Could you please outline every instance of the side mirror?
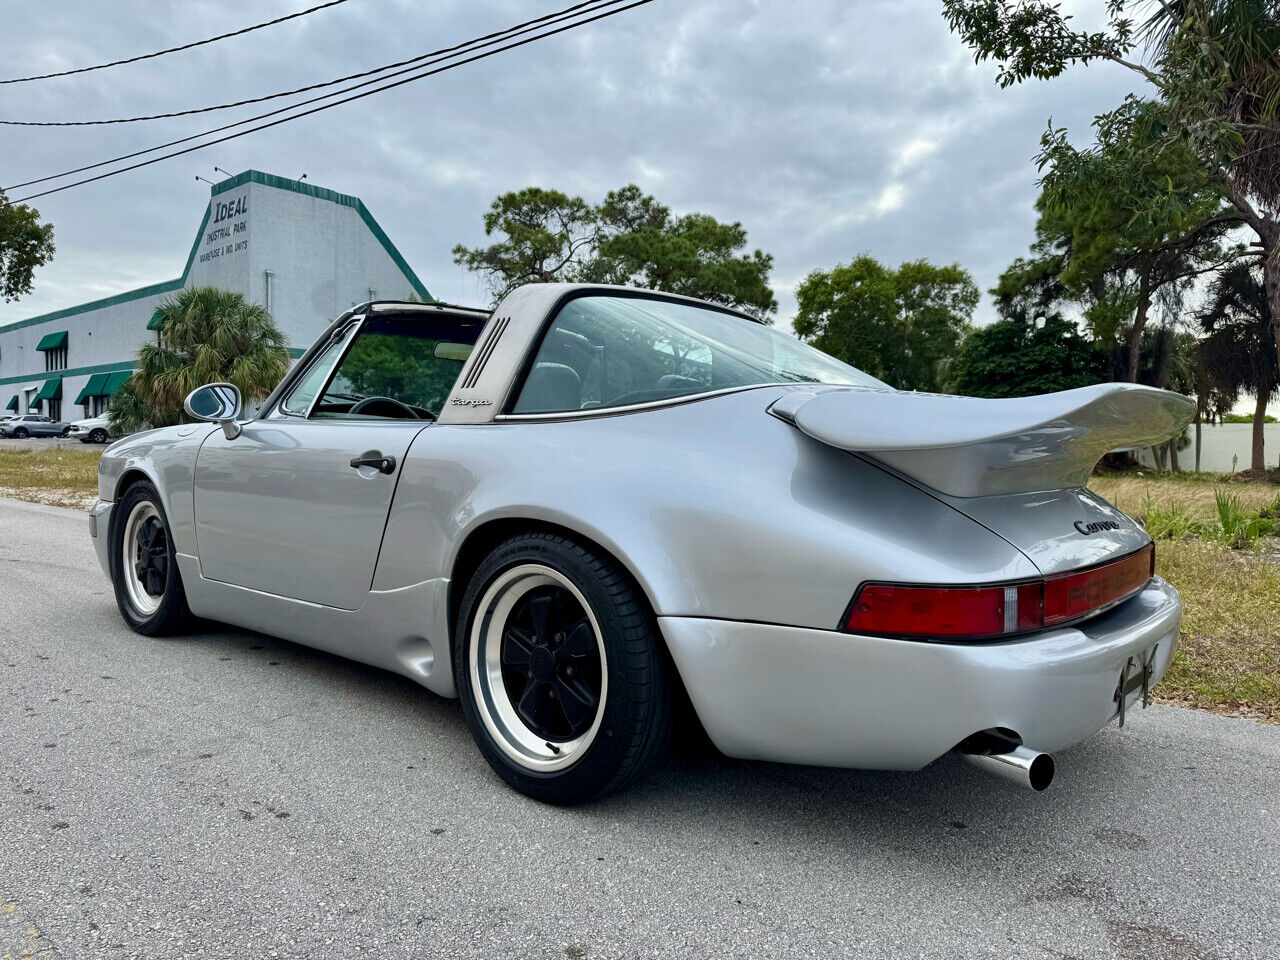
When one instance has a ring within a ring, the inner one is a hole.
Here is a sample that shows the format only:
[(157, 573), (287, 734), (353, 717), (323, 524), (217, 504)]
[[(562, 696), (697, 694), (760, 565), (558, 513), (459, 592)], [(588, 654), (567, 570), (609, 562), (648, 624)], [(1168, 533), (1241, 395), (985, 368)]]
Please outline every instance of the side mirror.
[(189, 394), (184, 401), (184, 411), (195, 420), (219, 423), (228, 441), (234, 439), (241, 433), (241, 427), (237, 420), (242, 410), (242, 399), (239, 389), (231, 383), (219, 382), (199, 387)]

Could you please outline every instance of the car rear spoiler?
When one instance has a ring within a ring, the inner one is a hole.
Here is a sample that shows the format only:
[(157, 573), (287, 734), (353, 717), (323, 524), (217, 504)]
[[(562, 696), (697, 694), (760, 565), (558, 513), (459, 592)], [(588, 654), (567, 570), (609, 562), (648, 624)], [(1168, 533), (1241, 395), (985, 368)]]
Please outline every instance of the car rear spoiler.
[(865, 453), (943, 493), (961, 498), (1082, 487), (1100, 458), (1111, 450), (1159, 444), (1179, 433), (1194, 418), (1196, 402), (1179, 394), (1135, 384), (1107, 383), (1038, 396), (1013, 399), (987, 399), (850, 387), (817, 387), (789, 393), (772, 404), (769, 411), (815, 439), (850, 452)]

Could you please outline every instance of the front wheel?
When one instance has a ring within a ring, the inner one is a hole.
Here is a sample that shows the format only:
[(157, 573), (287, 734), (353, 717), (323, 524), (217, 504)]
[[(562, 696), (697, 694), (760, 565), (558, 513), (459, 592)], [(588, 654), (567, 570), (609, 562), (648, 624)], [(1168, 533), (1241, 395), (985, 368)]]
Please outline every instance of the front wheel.
[(129, 487), (114, 509), (109, 538), (111, 576), (119, 609), (133, 631), (144, 635), (157, 636), (176, 632), (190, 616), (171, 533), (158, 492), (149, 482), (139, 482)]
[(28, 429), (20, 427), (14, 430), (12, 436), (16, 439), (26, 439), (29, 435)]
[(106, 442), (107, 436), (106, 431), (100, 428), (96, 428), (89, 435), (87, 442), (98, 444)]
[(507, 783), (528, 796), (550, 803), (569, 804), (594, 799), (623, 788), (642, 776), (665, 752), (671, 729), (671, 686), (655, 621), (641, 592), (612, 560), (567, 538), (549, 533), (531, 532), (508, 539), (489, 555), (470, 582), (461, 606), (454, 655), (455, 677), (468, 726), (487, 761)]

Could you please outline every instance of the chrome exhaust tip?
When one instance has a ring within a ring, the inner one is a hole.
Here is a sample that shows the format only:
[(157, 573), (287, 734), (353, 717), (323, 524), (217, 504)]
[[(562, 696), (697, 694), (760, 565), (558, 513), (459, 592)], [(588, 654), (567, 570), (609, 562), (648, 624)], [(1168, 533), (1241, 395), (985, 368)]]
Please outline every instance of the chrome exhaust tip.
[(1055, 776), (1055, 763), (1051, 755), (1020, 745), (1011, 745), (1006, 749), (997, 747), (991, 752), (969, 752), (963, 749), (960, 754), (971, 765), (990, 774), (1010, 781), (1038, 792), (1048, 788)]

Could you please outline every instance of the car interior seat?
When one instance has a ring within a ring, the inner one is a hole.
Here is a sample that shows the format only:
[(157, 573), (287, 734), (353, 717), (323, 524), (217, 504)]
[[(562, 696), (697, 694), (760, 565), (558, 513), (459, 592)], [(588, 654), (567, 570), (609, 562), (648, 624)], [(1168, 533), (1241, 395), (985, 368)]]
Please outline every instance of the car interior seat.
[(532, 412), (576, 410), (581, 409), (582, 397), (581, 379), (573, 368), (565, 364), (543, 361), (536, 364), (530, 373), (521, 395), (521, 406)]

